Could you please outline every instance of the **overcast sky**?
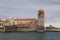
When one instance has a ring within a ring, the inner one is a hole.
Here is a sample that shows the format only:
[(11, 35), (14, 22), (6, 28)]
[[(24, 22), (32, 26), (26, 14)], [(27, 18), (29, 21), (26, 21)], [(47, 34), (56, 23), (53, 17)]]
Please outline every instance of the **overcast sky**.
[(52, 25), (58, 27), (60, 27), (60, 0), (0, 0), (0, 18), (5, 18), (12, 17), (25, 18), (37, 18), (38, 17), (37, 13), (38, 15), (38, 11), (41, 6), (44, 10), (45, 12), (45, 26), (47, 26), (51, 24)]

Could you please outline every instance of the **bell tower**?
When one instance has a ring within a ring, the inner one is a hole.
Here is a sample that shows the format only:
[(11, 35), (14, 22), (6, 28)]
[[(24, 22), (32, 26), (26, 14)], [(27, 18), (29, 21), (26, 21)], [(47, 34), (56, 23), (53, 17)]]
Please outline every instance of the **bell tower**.
[(40, 8), (38, 12), (38, 27), (37, 31), (42, 32), (44, 31), (44, 12), (43, 8)]

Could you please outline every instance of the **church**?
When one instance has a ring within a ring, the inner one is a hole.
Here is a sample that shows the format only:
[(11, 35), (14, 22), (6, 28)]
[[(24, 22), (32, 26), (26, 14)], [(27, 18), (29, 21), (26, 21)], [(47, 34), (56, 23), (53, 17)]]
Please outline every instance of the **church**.
[[(4, 30), (5, 28), (4, 32), (6, 30), (7, 32), (6, 28), (9, 30), (12, 31), (11, 29), (12, 29), (13, 27), (13, 31), (16, 29), (16, 31), (20, 31), (18, 32), (22, 31), (26, 32), (27, 30), (27, 32), (32, 31), (38, 31), (39, 32), (44, 31), (44, 11), (41, 7), (38, 11), (38, 16), (37, 14), (38, 18), (39, 19), (33, 18), (14, 18), (10, 17), (4, 20), (0, 20), (0, 28), (1, 26)], [(15, 25), (16, 25), (15, 28), (12, 26)], [(10, 29), (8, 29), (9, 28), (5, 26), (9, 26)], [(10, 27), (11, 25), (11, 28)]]

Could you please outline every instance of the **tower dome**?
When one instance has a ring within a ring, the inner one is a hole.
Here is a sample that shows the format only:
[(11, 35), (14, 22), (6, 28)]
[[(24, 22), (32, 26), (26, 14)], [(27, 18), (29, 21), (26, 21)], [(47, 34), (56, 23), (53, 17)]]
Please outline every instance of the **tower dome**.
[(41, 7), (40, 9), (39, 7), (39, 11), (43, 11), (45, 10)]

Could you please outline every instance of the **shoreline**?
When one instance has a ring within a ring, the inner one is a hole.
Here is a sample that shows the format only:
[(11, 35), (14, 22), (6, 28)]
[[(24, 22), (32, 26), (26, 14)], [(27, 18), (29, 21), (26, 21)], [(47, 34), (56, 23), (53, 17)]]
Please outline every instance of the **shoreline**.
[[(1, 34), (1, 32), (4, 33), (8, 33), (19, 32), (27, 32), (25, 33), (30, 32), (36, 32), (38, 31), (6, 31), (8, 32), (4, 31), (6, 32), (0, 31)], [(60, 31), (46, 31), (42, 32), (38, 32), (41, 33), (50, 32), (60, 32)]]

